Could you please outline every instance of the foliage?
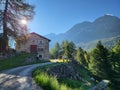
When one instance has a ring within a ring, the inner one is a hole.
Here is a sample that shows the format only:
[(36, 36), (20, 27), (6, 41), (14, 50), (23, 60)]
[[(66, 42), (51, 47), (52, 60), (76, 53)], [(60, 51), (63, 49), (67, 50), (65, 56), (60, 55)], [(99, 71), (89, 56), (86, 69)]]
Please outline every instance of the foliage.
[(101, 78), (106, 78), (108, 76), (107, 73), (109, 69), (109, 65), (110, 67), (109, 62), (107, 58), (109, 54), (107, 49), (102, 45), (100, 41), (99, 41), (96, 46), (96, 48), (95, 48), (91, 51), (90, 60), (89, 66), (91, 70), (93, 73), (94, 74), (100, 77)]
[(75, 47), (76, 47), (74, 43), (73, 42), (69, 42), (66, 40), (67, 41), (63, 41), (60, 47), (59, 43), (56, 43), (52, 49), (50, 50), (51, 58), (57, 59), (58, 58), (71, 59), (73, 59), (75, 54), (75, 50), (76, 52)]
[(63, 41), (61, 47), (62, 45), (63, 56), (68, 59), (70, 57), (71, 57), (69, 50), (69, 43), (66, 39), (66, 41)]
[(59, 58), (60, 54), (61, 47), (60, 46), (58, 42), (56, 43), (55, 43), (54, 47), (50, 50), (51, 58), (55, 59), (58, 58)]
[(86, 52), (88, 51), (84, 51), (84, 57), (86, 62), (87, 68), (88, 66), (90, 57), (88, 53)]
[(75, 49), (76, 46), (75, 45), (73, 42), (69, 42), (66, 40), (67, 41), (63, 41), (61, 46), (62, 48), (63, 54), (63, 58), (72, 59), (74, 59)]
[(86, 65), (85, 56), (84, 58), (84, 53), (83, 49), (79, 47), (77, 50), (77, 57), (76, 55), (78, 63), (80, 63), (82, 65)]
[[(101, 41), (99, 41), (96, 45), (96, 47), (92, 49), (89, 53), (85, 51), (80, 47), (76, 50), (74, 46), (74, 48), (70, 46), (70, 42), (66, 41), (63, 41), (61, 46), (62, 52), (63, 57), (65, 55), (68, 57), (66, 58), (71, 58), (71, 57), (76, 60), (73, 60), (79, 62), (79, 63), (80, 64), (76, 63), (81, 66), (82, 65), (83, 67), (87, 66), (89, 66), (85, 68), (89, 68), (89, 69), (92, 73), (91, 75), (96, 79), (94, 80), (99, 81), (103, 79), (106, 79), (110, 81), (109, 88), (109, 89), (113, 89), (118, 90), (120, 89), (120, 60), (120, 39), (117, 44), (112, 48), (112, 47), (110, 48), (106, 48), (106, 47), (102, 45)], [(80, 74), (86, 78), (87, 79), (86, 77), (87, 73), (84, 73), (84, 70), (81, 70), (83, 69), (76, 66), (75, 67), (80, 69)], [(65, 82), (67, 82), (66, 79)], [(75, 56), (77, 57), (74, 57)]]
[(109, 58), (111, 62), (110, 61), (111, 65), (111, 73), (109, 75), (109, 80), (110, 78), (112, 88), (117, 89), (115, 90), (119, 90), (120, 88), (119, 84), (120, 86), (120, 39), (117, 44), (113, 47), (113, 51), (112, 51), (110, 56), (109, 57)]
[(3, 50), (5, 50), (6, 51), (8, 47), (8, 41), (7, 39), (8, 35), (13, 37), (17, 39), (19, 39), (15, 37), (26, 34), (28, 31), (27, 27), (26, 25), (22, 25), (20, 20), (24, 19), (25, 20), (30, 21), (33, 17), (34, 13), (33, 9), (34, 11), (34, 7), (31, 5), (25, 2), (27, 1), (23, 0), (1, 0), (0, 3), (0, 8), (1, 6), (0, 11), (1, 16), (0, 18), (2, 18), (1, 22), (0, 24), (1, 24), (0, 28), (4, 29), (3, 30), (4, 40), (3, 44), (4, 44)]
[(118, 44), (115, 45), (112, 50), (108, 50), (100, 43), (102, 42), (98, 42), (96, 48), (93, 49), (90, 54), (90, 60), (89, 67), (93, 74), (94, 74), (103, 79), (107, 79), (110, 80), (110, 87), (109, 87), (110, 89), (119, 90), (120, 88), (119, 84), (120, 86), (120, 41), (119, 39)]
[(118, 72), (120, 72), (120, 39), (117, 44), (113, 49), (113, 51), (115, 54), (116, 61), (115, 59), (114, 64), (115, 62), (114, 66), (115, 64), (114, 69)]

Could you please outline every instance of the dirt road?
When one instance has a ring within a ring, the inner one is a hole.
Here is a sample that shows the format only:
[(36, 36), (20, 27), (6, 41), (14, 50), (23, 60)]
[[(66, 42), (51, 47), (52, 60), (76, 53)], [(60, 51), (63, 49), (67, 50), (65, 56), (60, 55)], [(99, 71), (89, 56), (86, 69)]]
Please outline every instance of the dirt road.
[(31, 76), (32, 70), (39, 66), (48, 65), (46, 64), (51, 64), (51, 62), (46, 62), (48, 63), (36, 64), (24, 66), (19, 67), (7, 70), (0, 72), (0, 90), (43, 90), (38, 86), (37, 86)]

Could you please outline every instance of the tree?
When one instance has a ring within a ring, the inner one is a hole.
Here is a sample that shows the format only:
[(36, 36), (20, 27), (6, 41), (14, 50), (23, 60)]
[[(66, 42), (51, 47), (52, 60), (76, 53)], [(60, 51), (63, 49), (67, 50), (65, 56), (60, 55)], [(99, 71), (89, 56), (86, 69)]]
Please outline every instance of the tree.
[(111, 65), (111, 72), (109, 76), (109, 80), (110, 79), (112, 83), (112, 87), (116, 90), (120, 90), (120, 39), (117, 44), (113, 47), (113, 51), (111, 53), (110, 57), (109, 57)]
[(120, 39), (114, 48), (113, 47), (113, 51), (114, 53), (116, 58), (114, 62), (115, 64), (114, 65), (114, 69), (120, 72)]
[(109, 52), (107, 49), (108, 48), (106, 48), (102, 45), (100, 41), (99, 41), (96, 46), (96, 48), (94, 48), (91, 52), (90, 58), (90, 62), (89, 66), (90, 70), (94, 73), (93, 74), (98, 76), (98, 77), (106, 79), (108, 76), (109, 68), (110, 66), (108, 58)]
[(88, 53), (86, 52), (88, 51), (84, 51), (84, 56), (87, 67), (88, 67), (89, 61), (90, 58)]
[(76, 47), (74, 43), (73, 42), (69, 42), (66, 40), (67, 41), (63, 41), (61, 47), (62, 45), (63, 56), (67, 58), (68, 59), (73, 59), (74, 58), (75, 48)]
[(84, 56), (84, 52), (82, 48), (80, 46), (77, 50), (77, 57), (76, 55), (77, 59), (76, 57), (78, 63), (79, 63), (84, 66), (85, 65), (86, 65), (85, 57)]
[(51, 58), (55, 58), (53, 59), (58, 58), (59, 58), (60, 54), (60, 50), (61, 50), (59, 43), (57, 43), (59, 42), (55, 43), (54, 47), (50, 50)]
[(71, 41), (70, 43), (69, 41), (69, 51), (70, 55), (69, 58), (73, 60), (75, 57), (76, 49), (74, 48), (76, 48), (75, 44)]
[(66, 40), (67, 41), (63, 41), (61, 47), (62, 45), (63, 56), (68, 59), (70, 54), (69, 53), (69, 42)]
[(3, 46), (3, 51), (7, 51), (8, 47), (7, 49), (8, 45), (8, 35), (13, 36), (14, 38), (21, 35), (26, 34), (26, 32), (28, 32), (27, 26), (23, 25), (22, 26), (20, 20), (22, 19), (26, 19), (28, 21), (32, 19), (34, 14), (34, 7), (27, 3), (26, 2), (25, 0), (0, 0), (0, 4), (1, 8), (0, 9), (0, 13), (1, 17), (0, 18), (2, 17), (2, 24), (1, 28), (3, 29), (3, 40), (4, 38), (3, 42), (4, 40), (3, 44), (4, 48)]

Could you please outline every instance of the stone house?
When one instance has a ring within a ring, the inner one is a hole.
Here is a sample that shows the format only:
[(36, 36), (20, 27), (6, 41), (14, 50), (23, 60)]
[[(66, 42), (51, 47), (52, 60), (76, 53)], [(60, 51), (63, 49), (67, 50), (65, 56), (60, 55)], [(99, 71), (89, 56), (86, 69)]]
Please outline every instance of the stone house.
[(49, 44), (50, 40), (47, 38), (38, 34), (33, 32), (34, 33), (30, 33), (28, 36), (27, 40), (23, 43), (19, 45), (16, 44), (16, 51), (21, 52), (19, 51), (24, 51), (30, 53), (39, 53), (39, 57), (42, 59), (49, 59)]

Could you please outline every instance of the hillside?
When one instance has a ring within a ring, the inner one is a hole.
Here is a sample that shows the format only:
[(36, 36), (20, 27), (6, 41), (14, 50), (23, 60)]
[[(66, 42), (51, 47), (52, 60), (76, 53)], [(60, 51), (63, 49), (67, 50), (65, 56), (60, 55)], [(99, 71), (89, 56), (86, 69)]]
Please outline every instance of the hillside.
[(112, 38), (107, 38), (96, 40), (94, 40), (89, 42), (83, 43), (79, 43), (75, 45), (82, 47), (84, 50), (90, 50), (95, 47), (98, 41), (100, 40), (104, 46), (108, 48), (112, 48), (118, 41), (119, 39), (120, 41), (120, 34), (119, 36), (111, 37)]
[(120, 18), (119, 18), (115, 16), (107, 15), (103, 15), (105, 16), (102, 16), (98, 18), (92, 22), (87, 21), (80, 23), (79, 23), (75, 25), (70, 29), (66, 32), (61, 34), (56, 35), (52, 33), (53, 34), (46, 35), (47, 38), (51, 39), (51, 45), (52, 47), (54, 43), (57, 42), (61, 43), (61, 41), (66, 40), (72, 41), (76, 44), (79, 45), (81, 43), (85, 43), (97, 40), (97, 41), (101, 39), (116, 37), (116, 36), (120, 35)]

